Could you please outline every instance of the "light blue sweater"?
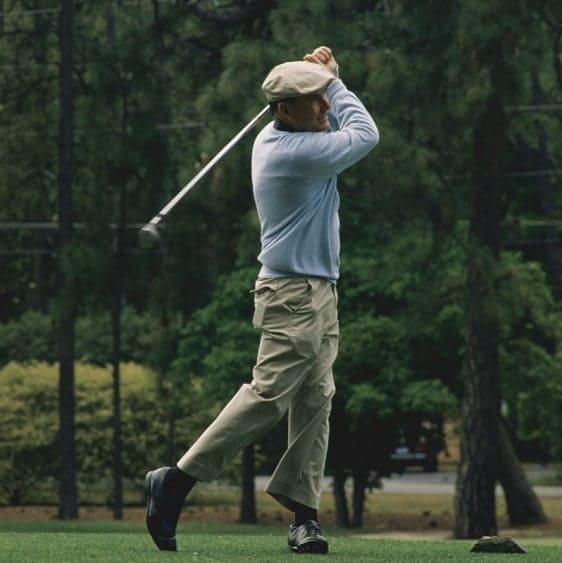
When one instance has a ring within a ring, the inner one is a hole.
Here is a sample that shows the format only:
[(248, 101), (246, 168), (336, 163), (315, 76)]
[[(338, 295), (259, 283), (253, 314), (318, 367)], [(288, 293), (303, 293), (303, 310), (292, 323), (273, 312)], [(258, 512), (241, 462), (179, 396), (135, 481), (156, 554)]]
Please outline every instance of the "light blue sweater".
[(329, 111), (330, 129), (322, 132), (292, 132), (279, 129), (270, 121), (258, 135), (254, 143), (252, 157), (252, 172), (253, 192), (261, 227), (261, 251), (258, 258), (262, 265), (259, 276), (263, 278), (301, 276), (321, 277), (336, 283), (339, 276), (339, 255), (340, 249), (337, 180), (337, 175), (361, 159), (378, 143), (379, 135), (375, 122), (357, 97), (338, 79), (331, 83), (325, 92), (332, 107)]

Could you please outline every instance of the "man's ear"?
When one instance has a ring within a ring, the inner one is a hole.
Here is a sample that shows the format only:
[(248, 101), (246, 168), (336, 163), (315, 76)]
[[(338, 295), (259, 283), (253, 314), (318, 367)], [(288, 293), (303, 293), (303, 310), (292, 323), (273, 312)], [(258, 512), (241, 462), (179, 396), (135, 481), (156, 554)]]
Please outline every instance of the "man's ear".
[(292, 117), (290, 105), (285, 102), (279, 102), (277, 106), (277, 113), (279, 118), (283, 121), (289, 124), (292, 124)]

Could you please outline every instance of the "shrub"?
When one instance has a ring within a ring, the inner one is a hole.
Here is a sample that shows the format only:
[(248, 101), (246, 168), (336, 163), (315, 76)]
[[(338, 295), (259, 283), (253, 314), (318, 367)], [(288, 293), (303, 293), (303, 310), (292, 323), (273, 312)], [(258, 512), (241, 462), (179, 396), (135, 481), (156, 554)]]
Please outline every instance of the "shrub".
[[(0, 370), (0, 384), (4, 392), (0, 397), (0, 420), (2, 428), (0, 439), (0, 500), (15, 504), (31, 501), (31, 491), (38, 482), (56, 479), (58, 468), (57, 434), (58, 430), (58, 368), (57, 364), (35, 363), (25, 365), (12, 362)], [(126, 478), (138, 478), (150, 466), (163, 463), (165, 452), (168, 416), (165, 402), (161, 400), (154, 373), (138, 365), (124, 364), (121, 371), (123, 473)], [(110, 370), (90, 365), (78, 364), (76, 368), (76, 445), (78, 469), (81, 483), (91, 483), (110, 476), (112, 463), (112, 379)]]

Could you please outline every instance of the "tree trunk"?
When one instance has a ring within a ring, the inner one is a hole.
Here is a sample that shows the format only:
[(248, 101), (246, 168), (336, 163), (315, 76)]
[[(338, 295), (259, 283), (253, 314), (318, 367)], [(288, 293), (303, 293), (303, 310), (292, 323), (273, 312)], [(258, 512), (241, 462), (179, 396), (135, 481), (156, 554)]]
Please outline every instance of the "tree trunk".
[(61, 57), (59, 81), (60, 110), (59, 129), (58, 217), (59, 223), (58, 256), (59, 263), (57, 313), (59, 346), (59, 443), (60, 467), (59, 500), (58, 516), (62, 519), (78, 518), (76, 475), (75, 426), (74, 334), (75, 316), (75, 295), (69, 281), (72, 266), (70, 262), (73, 225), (72, 188), (73, 172), (73, 107), (72, 74), (73, 67), (72, 52), (72, 15), (73, 4), (71, 0), (62, 0), (61, 5), (59, 28), (59, 45)]
[[(112, 374), (113, 394), (112, 406), (113, 412), (113, 518), (120, 521), (123, 517), (123, 498), (122, 475), (122, 443), (121, 420), (120, 376), (120, 351), (121, 347), (120, 320), (120, 310), (114, 305), (111, 312), (112, 322), (113, 358)], [(114, 295), (115, 300), (118, 295)]]
[(345, 485), (347, 477), (342, 466), (337, 465), (334, 472), (333, 487), (336, 515), (336, 523), (339, 528), (350, 528), (350, 519), (349, 512), (345, 490)]
[(499, 424), (498, 448), (499, 464), (499, 479), (505, 495), (510, 524), (514, 526), (542, 523), (546, 522), (546, 518), (539, 500), (526, 477), (516, 453), (505, 421), (501, 420)]
[(495, 535), (497, 531), (495, 496), (498, 469), (497, 446), (500, 401), (499, 378), (499, 335), (495, 294), (502, 214), (501, 159), (506, 127), (500, 91), (503, 67), (501, 45), (495, 45), (495, 63), (490, 70), (495, 79), (494, 88), (474, 132), (474, 150), (469, 254), (467, 266), (467, 319), (461, 451), (455, 501), (456, 509), (455, 538), (479, 538), (485, 535)]
[(112, 332), (112, 346), (113, 350), (112, 359), (113, 395), (112, 407), (113, 411), (113, 479), (114, 483), (113, 506), (113, 518), (119, 520), (123, 518), (122, 456), (122, 435), (121, 412), (120, 379), (121, 347), (121, 322), (123, 291), (123, 271), (125, 256), (125, 228), (126, 190), (123, 179), (118, 188), (117, 199), (117, 228), (115, 234), (114, 262), (112, 270), (113, 279), (112, 290), (111, 322)]
[[(116, 226), (114, 237), (113, 262), (111, 272), (111, 320), (112, 342), (112, 381), (113, 395), (112, 399), (113, 453), (113, 518), (120, 521), (123, 517), (122, 448), (122, 431), (120, 386), (121, 340), (121, 324), (123, 293), (123, 283), (125, 254), (125, 231), (127, 202), (126, 197), (126, 187), (127, 173), (117, 168), (110, 176), (115, 193), (114, 215)], [(107, 5), (106, 10), (106, 25), (108, 42), (111, 50), (115, 51), (115, 21), (112, 5)], [(123, 111), (121, 129), (121, 139), (125, 143), (126, 115)]]
[[(496, 535), (495, 485), (497, 478), (497, 430), (499, 406), (499, 393), (497, 380), (498, 360), (497, 354), (498, 344), (498, 333), (496, 325), (490, 320), (484, 322), (473, 315), (469, 319), (467, 342), (461, 446), (461, 458), (459, 464), (455, 504), (456, 504), (455, 538), (479, 538), (485, 535)], [(471, 272), (476, 268), (472, 265)]]
[(239, 523), (255, 524), (257, 521), (255, 493), (255, 475), (254, 452), (254, 444), (243, 448), (242, 454), (242, 466), (241, 499)]
[(362, 527), (365, 501), (365, 491), (367, 486), (368, 470), (361, 468), (353, 471), (353, 511), (352, 528), (358, 528)]

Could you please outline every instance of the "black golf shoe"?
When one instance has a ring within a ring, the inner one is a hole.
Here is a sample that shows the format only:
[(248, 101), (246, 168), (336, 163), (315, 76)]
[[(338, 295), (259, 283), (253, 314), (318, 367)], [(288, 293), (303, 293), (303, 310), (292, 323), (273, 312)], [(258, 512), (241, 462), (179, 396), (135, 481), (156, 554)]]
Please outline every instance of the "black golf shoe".
[(291, 525), (289, 529), (288, 540), (288, 545), (289, 549), (296, 553), (323, 554), (328, 554), (328, 543), (326, 539), (322, 534), (322, 531), (317, 521), (309, 520), (298, 526)]
[(160, 550), (177, 551), (177, 547), (175, 535), (178, 522), (185, 498), (166, 486), (165, 480), (166, 474), (173, 468), (169, 467), (162, 467), (146, 473), (145, 482), (145, 489), (147, 498), (146, 517), (146, 525), (153, 540)]

